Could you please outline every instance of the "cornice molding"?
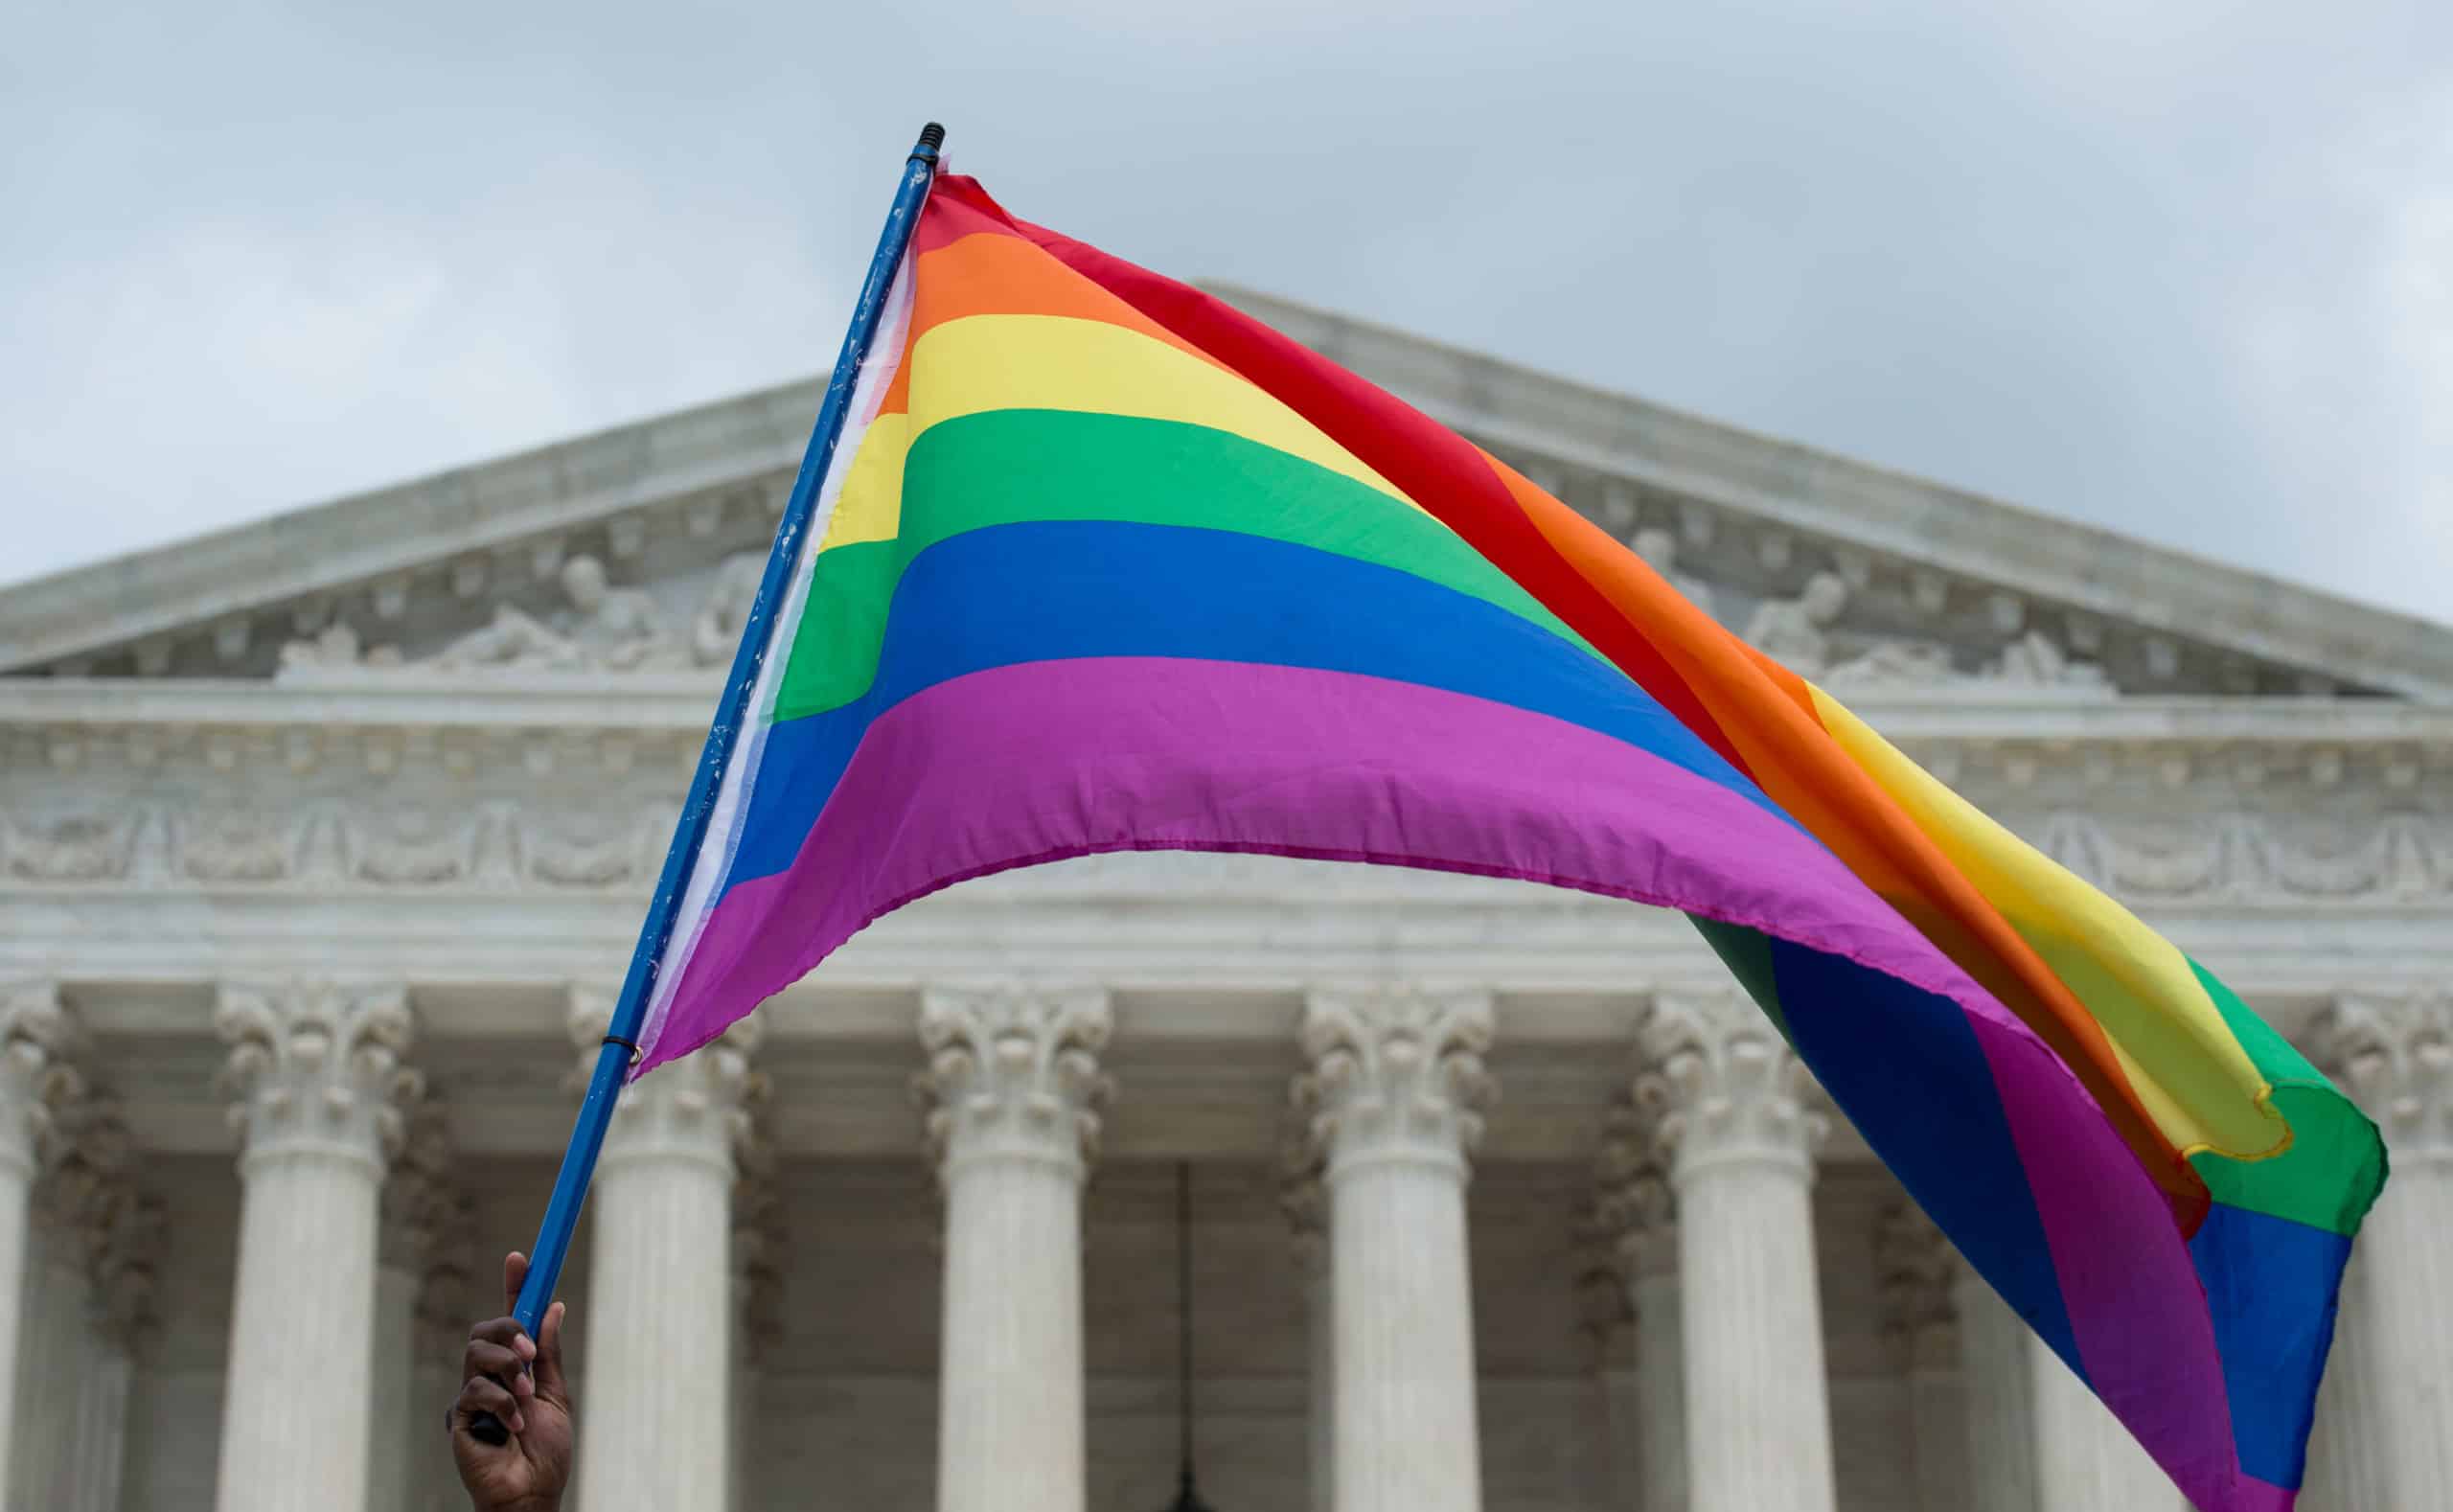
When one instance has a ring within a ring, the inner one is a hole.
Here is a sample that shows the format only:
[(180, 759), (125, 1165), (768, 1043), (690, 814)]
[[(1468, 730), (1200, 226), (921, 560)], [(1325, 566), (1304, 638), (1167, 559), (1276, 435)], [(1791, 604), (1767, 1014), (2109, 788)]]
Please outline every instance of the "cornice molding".
[(755, 509), (771, 521), (800, 458), (821, 389), (816, 382), (795, 382), (694, 407), (65, 572), (0, 590), (0, 671), (47, 665), (168, 636), (211, 638), (221, 660), (236, 660), (264, 641), (316, 630), (339, 604), (360, 604), (376, 621), (398, 619), (408, 594), (423, 583), (465, 598), (501, 572), (550, 572), (573, 532), (604, 532), (611, 556), (630, 556), (668, 513), (692, 536), (710, 532), (710, 510)]
[[(1800, 534), (1978, 589), (1997, 588), (2101, 621), (2330, 676), (2347, 684), (2385, 688), (2423, 701), (2453, 704), (2453, 628), (2387, 611), (1947, 486), (1250, 290), (1216, 284), (1210, 290), (1515, 461), (1572, 470), (1658, 499), (1691, 539), (1723, 518), (1766, 536)], [(1767, 538), (1757, 549), (1784, 559), (1795, 552)]]
[[(0, 678), (0, 734), (102, 734), (151, 728), (176, 736), (211, 730), (624, 732), (686, 737), (694, 746), (703, 736), (719, 682), (704, 673), (471, 675), (405, 669), (347, 686), (276, 686), (240, 679)], [(2453, 747), (2453, 707), (2368, 699), (2176, 697), (2095, 699), (2046, 690), (1952, 688), (1928, 692), (1882, 689), (1850, 692), (1844, 701), (1894, 744), (1928, 742), (2063, 745), (2078, 742), (2222, 744), (2249, 742), (2297, 747), (2370, 747), (2396, 744)]]
[[(309, 899), (437, 896), (634, 899), (644, 895), (670, 838), (680, 782), (584, 783), (579, 793), (555, 791), (582, 771), (575, 764), (534, 776), (520, 795), (363, 791), (286, 801), (246, 790), (137, 801), (105, 786), (33, 809), (0, 808), (0, 896)], [(2290, 791), (2267, 813), (2246, 808), (2230, 792), (2201, 806), (2171, 795), (2152, 816), (2106, 815), (2060, 804), (1999, 810), (1996, 816), (2079, 877), (2136, 906), (2293, 907), (2305, 910), (2453, 908), (2453, 813), (2397, 813), (2374, 802), (2318, 819), (2303, 815)], [(1157, 885), (1214, 899), (1253, 890), (1403, 899), (1477, 893), (1477, 885), (1386, 868), (1338, 867), (1296, 887), (1288, 864), (1274, 858), (1204, 858), (1171, 866), (1165, 859), (1092, 857), (1044, 880), (980, 879), (965, 886), (965, 896), (1138, 897)]]
[[(1265, 296), (1221, 291), (1487, 446), (1624, 540), (1667, 542), (1687, 581), (1701, 571), (1729, 612), (1802, 598), (1820, 578), (1843, 584), (1856, 623), (1834, 637), (1835, 673), (1882, 661), (1838, 643), (1867, 640), (1960, 661), (1955, 676), (1982, 680), (2095, 680), (2096, 691), (2269, 693), (2371, 690), (2453, 706), (2453, 628), (2368, 607), (1947, 487)], [(753, 392), (0, 590), (0, 670), (135, 672), (134, 680), (269, 673), (284, 648), (340, 625), (371, 646), (414, 621), (432, 632), (504, 594), (534, 593), (575, 553), (596, 553), (632, 577), (675, 539), (745, 551), (761, 544), (795, 469), (819, 390), (808, 380)]]

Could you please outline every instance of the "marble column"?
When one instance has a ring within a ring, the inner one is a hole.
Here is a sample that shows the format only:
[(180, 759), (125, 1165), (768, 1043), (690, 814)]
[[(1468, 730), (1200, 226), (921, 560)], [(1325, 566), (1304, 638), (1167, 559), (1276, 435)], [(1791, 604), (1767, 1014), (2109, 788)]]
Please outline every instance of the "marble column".
[(419, 1306), (432, 1249), (451, 1200), (447, 1136), (442, 1111), (429, 1102), (419, 1105), (407, 1117), (405, 1136), (387, 1176), (380, 1203), (371, 1401), (368, 1512), (417, 1512), (419, 1458), (434, 1453), (433, 1410), (418, 1397)]
[(80, 1081), (60, 1057), (74, 1028), (53, 984), (46, 982), (0, 983), (0, 1489), (14, 1485), (11, 1442), (17, 1410), (17, 1363), (25, 1323), (31, 1201), (54, 1108), (80, 1088)]
[[(730, 1255), (736, 1144), (746, 1136), (764, 1085), (749, 1064), (760, 1031), (749, 1018), (697, 1052), (661, 1066), (625, 1088), (605, 1143), (589, 1198), (590, 1256), (575, 1489), (580, 1512), (661, 1512), (679, 1507), (724, 1509), (729, 1503), (734, 1444), (731, 1422), (732, 1352), (735, 1328)], [(594, 1067), (613, 1002), (613, 993), (583, 985), (572, 991), (569, 1023), (581, 1080)]]
[(372, 1344), (373, 1383), (370, 1392), (369, 1462), (367, 1512), (409, 1512), (413, 1505), (409, 1470), (417, 1446), (431, 1447), (426, 1435), (412, 1432), (429, 1416), (416, 1411), (414, 1374), (415, 1305), (419, 1278), (415, 1267), (402, 1264), (395, 1241), (387, 1235), (379, 1238)]
[(1620, 1239), (1619, 1217), (1605, 1191), (1597, 1195), (1575, 1216), (1573, 1290), (1586, 1373), (1577, 1433), (1577, 1495), (1585, 1507), (1636, 1507), (1640, 1492), (1634, 1440), (1638, 1423), (1635, 1375), (1637, 1323)]
[(1604, 1212), (1616, 1229), (1619, 1271), (1627, 1288), (1635, 1333), (1634, 1461), (1640, 1469), (1639, 1492), (1631, 1501), (1642, 1512), (1686, 1512), (1688, 1501), (1683, 1308), (1676, 1208), (1667, 1174), (1657, 1154), (1658, 1133), (1651, 1119), (1628, 1102), (1611, 1110), (1596, 1172), (1604, 1194)]
[(1882, 1284), (1885, 1336), (1904, 1379), (1909, 1406), (1916, 1505), (1926, 1512), (1960, 1512), (1970, 1504), (1964, 1399), (1952, 1285), (1960, 1265), (1957, 1252), (1930, 1218), (1904, 1199), (1883, 1216), (1877, 1239), (1877, 1263)]
[(80, 1379), (78, 1409), (66, 1471), (67, 1498), (57, 1504), (67, 1512), (119, 1512), (126, 1458), (128, 1398), (137, 1360), (151, 1349), (160, 1329), (155, 1304), (159, 1262), (168, 1240), (166, 1216), (159, 1199), (136, 1189), (131, 1182), (111, 1208), (101, 1247), (92, 1291), (91, 1351)]
[(2314, 1039), (2318, 1063), (2335, 1068), (2340, 1083), (2380, 1127), (2391, 1158), (2391, 1177), (2355, 1241), (2353, 1275), (2338, 1328), (2340, 1369), (2358, 1373), (2350, 1390), (2362, 1411), (2354, 1442), (2334, 1447), (2367, 1460), (2381, 1507), (2453, 1507), (2453, 996), (2433, 989), (2401, 995), (2350, 995), (2336, 1000), (2320, 1019)]
[(87, 1351), (89, 1285), (80, 1234), (73, 1225), (44, 1211), (46, 1193), (38, 1182), (35, 1203), (36, 1215), (30, 1231), (22, 1303), (25, 1315), (15, 1364), (16, 1399), (9, 1506), (48, 1509), (59, 1504), (78, 1403), (79, 1386)]
[(239, 1095), (230, 1114), (243, 1140), (237, 1290), (226, 1377), (217, 1505), (224, 1512), (319, 1512), (362, 1506), (367, 1494), (379, 1194), (390, 1151), (400, 1135), (400, 1105), (419, 1092), (418, 1076), (401, 1065), (414, 1027), (401, 990), (299, 981), (270, 987), (224, 986), (215, 1022), (229, 1050), (225, 1078)]
[(125, 1349), (104, 1345), (96, 1351), (78, 1373), (72, 1433), (65, 1450), (61, 1499), (48, 1504), (61, 1512), (118, 1512), (125, 1470), (127, 1400), (134, 1368), (133, 1360)]
[(17, 1422), (11, 1504), (62, 1510), (91, 1505), (97, 1480), (115, 1486), (127, 1373), (127, 1355), (105, 1318), (101, 1286), (124, 1229), (138, 1216), (131, 1143), (115, 1098), (89, 1089), (52, 1110), (50, 1169), (35, 1186), (33, 1264), (27, 1294), (28, 1323), (19, 1344)]
[(1679, 1212), (1688, 1468), (1691, 1512), (1834, 1512), (1834, 1476), (1810, 1192), (1825, 1123), (1811, 1079), (1767, 1018), (1732, 991), (1658, 995), (1644, 1020), (1641, 1039), (1649, 1063), (1637, 1078), (1638, 1102), (1655, 1114)]
[(929, 1062), (916, 1083), (928, 1148), (946, 1199), (937, 1512), (1085, 1512), (1087, 1489), (1080, 1193), (1093, 1158), (1110, 1085), (1097, 1063), (1112, 1025), (1105, 995), (1089, 989), (929, 989), (924, 993), (919, 1032)]
[[(479, 1310), (500, 1306), (499, 1255), (479, 1261), (469, 1194), (455, 1185), (446, 1186), (429, 1218), (433, 1226), (425, 1237), (425, 1262), (416, 1295), (411, 1325), (412, 1363), (410, 1380), (420, 1422), (429, 1434), (437, 1405), (451, 1402), (460, 1388), (460, 1366), (470, 1322)], [(414, 1512), (460, 1512), (466, 1500), (447, 1455), (430, 1439), (410, 1445), (408, 1507)]]
[(1307, 1339), (1307, 1463), (1312, 1512), (1335, 1512), (1334, 1460), (1335, 1317), (1331, 1256), (1327, 1234), (1327, 1202), (1318, 1159), (1306, 1134), (1289, 1140), (1282, 1154), (1281, 1206), (1290, 1226), (1293, 1254), (1304, 1289)]
[(739, 1151), (741, 1173), (735, 1187), (732, 1265), (738, 1324), (734, 1358), (732, 1455), (735, 1466), (731, 1506), (738, 1509), (750, 1504), (749, 1470), (755, 1465), (755, 1432), (761, 1372), (782, 1327), (781, 1294), (788, 1255), (770, 1143), (754, 1131)]
[(2170, 1478), (2084, 1383), (2031, 1331), (2026, 1344), (2030, 1372), (2039, 1503), (2045, 1512), (2068, 1508), (2117, 1508), (2123, 1512), (2187, 1512), (2188, 1503)]
[(1959, 1326), (1964, 1406), (1963, 1434), (1970, 1478), (1968, 1505), (1972, 1512), (2040, 1512), (2037, 1485), (2029, 1327), (1981, 1275), (1961, 1262), (1954, 1271), (1950, 1296)]
[(1314, 993), (1307, 1004), (1301, 1036), (1311, 1068), (1296, 1081), (1297, 1106), (1307, 1109), (1328, 1192), (1335, 1329), (1335, 1505), (1339, 1512), (1479, 1512), (1481, 1494), (1465, 1201), (1468, 1163), (1495, 1088), (1481, 1063), (1494, 1030), (1490, 997), (1476, 992), (1365, 989)]

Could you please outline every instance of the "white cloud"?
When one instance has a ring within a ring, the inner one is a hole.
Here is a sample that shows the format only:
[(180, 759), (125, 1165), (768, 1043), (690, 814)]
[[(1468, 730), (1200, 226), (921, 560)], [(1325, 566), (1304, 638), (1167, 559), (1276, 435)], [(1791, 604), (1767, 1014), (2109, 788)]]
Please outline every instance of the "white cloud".
[(240, 0), (228, 8), (52, 9), (21, 29), (0, 104), (0, 507), (11, 520), (0, 581), (823, 368), (908, 132), (929, 112), (947, 118), (956, 161), (1025, 214), (1174, 273), (1241, 281), (2323, 585), (2444, 615), (2446, 361), (2444, 120), (2403, 109), (2446, 88), (2418, 70), (2453, 44), (2453, 11), (2426, 0), (2354, 0), (2350, 14), (2265, 0), (2187, 0), (2144, 13), (2117, 0), (1970, 8), (1940, 0), (1742, 0), (1717, 8), (1533, 3), (1502, 15), (1370, 1), (1187, 8), (1066, 0), (900, 9), (731, 4), (678, 14), (629, 1), (345, 9)]
[(2263, 217), (2273, 235), (2240, 298), (2241, 385), (2252, 406), (2251, 445), (2268, 458), (2297, 504), (2272, 523), (2294, 542), (2294, 566), (2444, 620), (2453, 620), (2453, 588), (2442, 570), (2453, 558), (2453, 75), (2439, 83), (2369, 103), (2342, 136), (2314, 143), (2280, 166)]

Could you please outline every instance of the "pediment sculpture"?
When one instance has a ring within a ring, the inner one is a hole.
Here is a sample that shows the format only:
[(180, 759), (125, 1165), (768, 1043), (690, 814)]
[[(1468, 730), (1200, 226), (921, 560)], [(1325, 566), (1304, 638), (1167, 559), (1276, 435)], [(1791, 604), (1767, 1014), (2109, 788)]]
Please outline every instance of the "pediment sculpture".
[(729, 662), (766, 567), (763, 554), (741, 553), (724, 560), (685, 625), (645, 588), (613, 584), (598, 558), (576, 555), (563, 564), (556, 580), (566, 607), (540, 616), (510, 605), (498, 605), (488, 624), (461, 634), (428, 655), (410, 657), (396, 646), (365, 648), (354, 627), (337, 621), (313, 637), (291, 642), (281, 651), (282, 676), (309, 676), (340, 669), (378, 673), (400, 670), (460, 673), (514, 672), (569, 674), (686, 673)]
[(1850, 637), (1834, 630), (1851, 596), (1847, 583), (1835, 572), (1816, 574), (1796, 598), (1769, 600), (1758, 606), (1744, 630), (1747, 641), (1792, 670), (1836, 689), (1895, 688), (1983, 683), (2021, 687), (2113, 691), (2100, 667), (2070, 658), (2050, 636), (2032, 630), (2008, 645), (1976, 675), (1956, 670), (1949, 647), (1937, 643), (1891, 638)]
[(643, 590), (610, 585), (602, 562), (589, 555), (573, 556), (561, 569), (559, 583), (571, 607), (547, 625), (510, 606), (498, 606), (493, 622), (451, 642), (428, 663), (439, 670), (456, 671), (481, 667), (627, 671), (677, 669), (689, 665), (686, 649), (672, 635), (654, 600)]

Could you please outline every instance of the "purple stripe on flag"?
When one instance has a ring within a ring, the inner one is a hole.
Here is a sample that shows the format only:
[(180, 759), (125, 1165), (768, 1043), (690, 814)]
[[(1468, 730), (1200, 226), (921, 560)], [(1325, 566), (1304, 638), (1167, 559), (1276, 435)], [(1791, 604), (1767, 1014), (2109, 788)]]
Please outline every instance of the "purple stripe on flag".
[[(715, 908), (687, 965), (667, 1024), (641, 1070), (702, 1045), (726, 1026), (721, 1005), (750, 1006), (800, 977), (872, 919), (954, 882), (1071, 856), (1128, 849), (1256, 852), (1413, 866), (1538, 882), (1707, 914), (1831, 951), (1943, 994), (2019, 1037), (2028, 1034), (1816, 840), (1748, 798), (1623, 742), (1547, 716), (1412, 683), (1339, 672), (1181, 658), (1097, 657), (1018, 664), (950, 679), (903, 701), (875, 720), (791, 867), (731, 887)], [(771, 752), (760, 783), (792, 781)]]
[[(2293, 1496), (2240, 1473), (2228, 1409), (2228, 1391), (2201, 1286), (2170, 1207), (2102, 1116), (2081, 1116), (2069, 1105), (2078, 1089), (2073, 1075), (2037, 1042), (2013, 1042), (1986, 1023), (1977, 1029), (2042, 1224), (2086, 1379), (2194, 1502), (2226, 1509), (2287, 1508)], [(2104, 1180), (2105, 1173), (2135, 1174), (2136, 1180)], [(2282, 1497), (2269, 1504), (2261, 1491)]]

